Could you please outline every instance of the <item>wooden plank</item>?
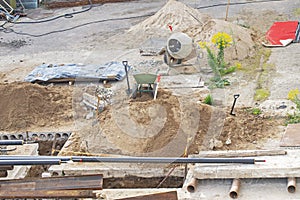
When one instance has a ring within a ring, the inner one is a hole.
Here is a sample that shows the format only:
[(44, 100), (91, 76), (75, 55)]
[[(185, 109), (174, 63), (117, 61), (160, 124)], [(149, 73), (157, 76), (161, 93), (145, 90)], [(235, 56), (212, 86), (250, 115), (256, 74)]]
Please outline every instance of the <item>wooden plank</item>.
[(286, 155), (286, 150), (278, 149), (276, 150), (246, 150), (228, 151), (202, 151), (197, 155), (191, 155), (190, 157), (195, 157), (214, 158), (222, 158), (241, 157), (247, 157), (266, 156), (271, 156), (282, 155)]
[(282, 147), (296, 147), (300, 146), (300, 124), (288, 124), (287, 128), (281, 140), (280, 145)]
[(1, 189), (0, 194), (0, 198), (7, 198), (11, 199), (16, 198), (60, 198), (96, 198), (96, 194), (92, 191), (72, 190), (53, 190), (41, 191), (43, 190), (37, 191), (21, 191), (23, 192), (17, 191), (2, 191)]
[(23, 190), (21, 191), (33, 190), (37, 191), (42, 190), (84, 190), (82, 189), (89, 190), (97, 190), (102, 189), (103, 181), (103, 176), (101, 175), (85, 175), (81, 176), (70, 176), (60, 177), (38, 178), (30, 178), (14, 180), (8, 180), (2, 181), (0, 182), (0, 186), (1, 190), (10, 191), (18, 191)]
[(261, 160), (266, 160), (266, 162), (261, 162), (254, 164), (196, 164), (194, 168), (193, 177), (199, 179), (220, 179), (227, 178), (231, 179), (236, 178), (277, 178), (296, 177), (300, 177), (300, 160), (298, 159), (300, 152), (299, 150), (287, 150), (287, 155), (272, 156), (258, 157), (255, 158)]
[(169, 192), (159, 193), (154, 194), (138, 196), (134, 197), (130, 197), (118, 199), (115, 200), (167, 200), (165, 199), (170, 200), (178, 200), (177, 191), (173, 191)]

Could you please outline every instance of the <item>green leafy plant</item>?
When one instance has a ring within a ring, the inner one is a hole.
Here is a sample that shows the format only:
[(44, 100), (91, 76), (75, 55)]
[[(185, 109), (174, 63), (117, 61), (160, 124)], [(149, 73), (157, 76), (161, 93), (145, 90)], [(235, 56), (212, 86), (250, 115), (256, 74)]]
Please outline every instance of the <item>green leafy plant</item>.
[(260, 88), (262, 89), (257, 89), (255, 92), (254, 100), (255, 99), (257, 101), (261, 101), (265, 100), (269, 97), (270, 93), (267, 89), (264, 89)]
[(261, 109), (257, 108), (252, 108), (251, 111), (252, 114), (255, 115), (260, 115), (262, 113)]
[(288, 118), (286, 122), (286, 126), (288, 124), (293, 124), (300, 123), (300, 113), (298, 112), (294, 112), (294, 114), (288, 114), (287, 118), (288, 116)]
[(211, 95), (210, 94), (206, 96), (203, 102), (206, 104), (211, 105), (213, 104), (213, 99)]
[(288, 118), (286, 124), (291, 124), (300, 123), (300, 101), (298, 96), (300, 93), (299, 89), (297, 87), (296, 89), (290, 90), (288, 94), (287, 98), (296, 104), (296, 106), (297, 110), (292, 114), (288, 114)]
[(223, 32), (219, 32), (214, 35), (213, 34), (212, 41), (211, 39), (212, 44), (216, 46), (218, 50), (217, 54), (204, 42), (199, 42), (199, 46), (204, 49), (206, 49), (208, 56), (208, 64), (211, 68), (214, 74), (214, 76), (211, 80), (216, 84), (213, 84), (217, 87), (221, 88), (227, 85), (230, 85), (230, 83), (227, 79), (223, 79), (222, 75), (223, 76), (230, 73), (234, 72), (236, 70), (236, 66), (230, 66), (225, 62), (224, 58), (224, 54), (225, 48), (230, 46), (232, 43), (232, 37), (228, 34)]

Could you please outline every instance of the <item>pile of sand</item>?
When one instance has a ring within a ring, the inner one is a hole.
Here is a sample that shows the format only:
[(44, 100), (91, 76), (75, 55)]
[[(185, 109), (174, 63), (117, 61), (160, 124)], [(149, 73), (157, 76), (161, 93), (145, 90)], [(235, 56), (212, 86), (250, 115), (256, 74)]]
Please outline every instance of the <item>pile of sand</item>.
[(26, 83), (13, 83), (9, 84), (0, 84), (0, 91), (1, 95), (0, 104), (0, 131), (29, 131), (35, 127), (55, 126), (62, 125), (68, 122), (72, 121), (72, 91), (66, 87), (53, 87), (41, 86), (36, 84)]
[(251, 54), (254, 46), (254, 43), (251, 36), (252, 32), (250, 30), (229, 22), (222, 20), (213, 19), (209, 16), (201, 13), (197, 10), (175, 0), (169, 0), (166, 5), (162, 8), (154, 15), (129, 29), (124, 38), (130, 39), (132, 41), (138, 41), (140, 42), (145, 41), (150, 38), (154, 38), (169, 37), (172, 33), (167, 25), (172, 25), (173, 32), (183, 32), (192, 37), (195, 42), (204, 41), (209, 42), (214, 34), (218, 32), (225, 32), (233, 36), (234, 41), (234, 45), (228, 49), (226, 57), (229, 59), (243, 59)]

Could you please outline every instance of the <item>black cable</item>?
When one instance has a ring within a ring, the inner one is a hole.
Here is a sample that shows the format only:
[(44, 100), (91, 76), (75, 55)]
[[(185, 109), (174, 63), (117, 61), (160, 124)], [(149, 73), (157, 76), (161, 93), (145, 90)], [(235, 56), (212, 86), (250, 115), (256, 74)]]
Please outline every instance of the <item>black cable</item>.
[(63, 32), (75, 29), (81, 27), (86, 26), (92, 24), (101, 23), (110, 21), (114, 21), (125, 20), (139, 18), (152, 16), (155, 13), (150, 13), (152, 14), (149, 14), (137, 16), (130, 17), (116, 18), (107, 19), (94, 21), (82, 24), (72, 27), (65, 29), (58, 30), (49, 32), (42, 34), (35, 35), (27, 33), (22, 32), (18, 32), (10, 28), (6, 28), (2, 27), (5, 29), (4, 32), (5, 33), (14, 33), (18, 35), (22, 35), (34, 37), (40, 37), (52, 34), (57, 33)]
[(92, 1), (91, 0), (87, 0), (89, 1), (89, 5), (88, 8), (82, 10), (69, 13), (61, 15), (51, 18), (43, 20), (34, 21), (26, 22), (13, 22), (11, 23), (18, 24), (32, 24), (43, 23), (53, 21), (63, 17), (66, 18), (72, 18), (73, 16), (74, 15), (86, 12), (92, 9), (93, 5)]
[[(243, 2), (230, 3), (230, 5), (241, 5), (245, 4), (260, 3), (268, 2), (279, 1), (285, 1), (283, 0), (263, 0), (259, 1), (245, 2)], [(195, 8), (198, 9), (203, 9), (215, 7), (222, 6), (226, 6), (229, 4), (227, 3), (223, 3), (219, 4), (215, 4), (206, 6), (202, 6)]]
[[(130, 17), (116, 18), (107, 19), (95, 21), (90, 22), (75, 26), (70, 28), (53, 31), (42, 34), (35, 35), (28, 33), (14, 31), (13, 29), (9, 28), (9, 29), (4, 27), (5, 23), (4, 24), (0, 26), (1, 27), (0, 31), (2, 31), (5, 33), (14, 33), (18, 35), (22, 35), (34, 37), (40, 37), (56, 33), (64, 32), (88, 25), (110, 21), (115, 21), (132, 19), (137, 18), (148, 17), (154, 15), (154, 13), (150, 13), (152, 14), (147, 14), (143, 15)], [(93, 7), (91, 0), (89, 0), (90, 5), (87, 9), (75, 12), (62, 15), (52, 18), (49, 19), (32, 22), (16, 22), (13, 24), (31, 24), (47, 22), (55, 20), (62, 17), (72, 17), (72, 15), (77, 14), (88, 11), (89, 10)], [(253, 3), (271, 2), (274, 1), (285, 1), (283, 0), (261, 0), (263, 1), (247, 2), (232, 3), (229, 5), (237, 5)], [(227, 4), (228, 3), (225, 3), (221, 4), (217, 4), (206, 6), (198, 7), (195, 9), (202, 9), (220, 6), (226, 6)]]

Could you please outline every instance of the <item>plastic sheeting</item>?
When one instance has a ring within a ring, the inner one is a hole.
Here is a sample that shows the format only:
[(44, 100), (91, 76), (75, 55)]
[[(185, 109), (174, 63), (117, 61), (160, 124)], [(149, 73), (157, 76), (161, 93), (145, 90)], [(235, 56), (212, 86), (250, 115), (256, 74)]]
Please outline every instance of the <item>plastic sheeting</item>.
[[(44, 64), (37, 67), (25, 78), (25, 82), (46, 82), (57, 81), (57, 80), (61, 81), (73, 79), (75, 80), (116, 80), (118, 81), (123, 79), (126, 75), (125, 71), (124, 66), (121, 62), (110, 62), (103, 65), (90, 65), (68, 64), (57, 65), (49, 64)], [(128, 66), (128, 70), (131, 68)]]
[(271, 27), (266, 34), (266, 37), (269, 42), (273, 45), (284, 45), (284, 41), (287, 40), (293, 41), (296, 42), (300, 42), (298, 41), (297, 40), (297, 31), (299, 31), (298, 25), (299, 27), (299, 22), (297, 21), (286, 21), (284, 22), (275, 22)]

